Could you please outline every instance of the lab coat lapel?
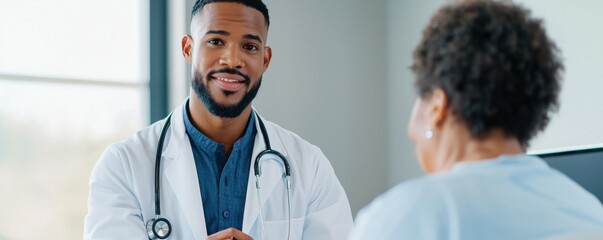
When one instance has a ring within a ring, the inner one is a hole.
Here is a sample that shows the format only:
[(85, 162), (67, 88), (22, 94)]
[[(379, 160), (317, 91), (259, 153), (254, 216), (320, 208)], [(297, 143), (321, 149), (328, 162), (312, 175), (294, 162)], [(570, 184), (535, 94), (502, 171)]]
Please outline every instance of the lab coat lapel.
[[(259, 212), (256, 185), (256, 178), (254, 168), (255, 159), (258, 154), (266, 149), (264, 142), (264, 137), (261, 132), (259, 124), (257, 120), (260, 116), (256, 113), (256, 119), (255, 124), (257, 129), (252, 156), (250, 160), (250, 169), (243, 221), (243, 232), (249, 233), (256, 222), (259, 218)], [(273, 161), (267, 159), (262, 162), (261, 176), (260, 179), (261, 183), (260, 194), (260, 202), (263, 207), (264, 216), (268, 210), (264, 205), (271, 195), (277, 184), (283, 184), (283, 180), (284, 172), (280, 166)], [(265, 121), (264, 121), (272, 149), (276, 150), (283, 154), (286, 158), (287, 154), (284, 148), (281, 140), (274, 131), (274, 129)]]
[[(165, 179), (172, 189), (177, 200), (194, 235), (195, 239), (204, 239), (207, 235), (202, 202), (194, 159), (187, 135), (186, 134), (183, 119), (183, 111), (187, 104), (183, 104), (181, 107), (175, 110), (172, 116), (171, 136), (164, 152)], [(162, 192), (162, 198), (174, 197)]]

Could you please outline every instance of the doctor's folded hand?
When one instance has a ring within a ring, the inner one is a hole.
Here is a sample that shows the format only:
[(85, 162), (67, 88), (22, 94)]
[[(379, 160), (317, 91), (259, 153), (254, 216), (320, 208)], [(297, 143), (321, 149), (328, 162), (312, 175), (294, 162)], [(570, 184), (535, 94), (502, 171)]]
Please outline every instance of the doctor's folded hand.
[(206, 240), (234, 240), (232, 239), (241, 240), (253, 240), (253, 238), (237, 229), (233, 228), (229, 228), (216, 233), (208, 237)]

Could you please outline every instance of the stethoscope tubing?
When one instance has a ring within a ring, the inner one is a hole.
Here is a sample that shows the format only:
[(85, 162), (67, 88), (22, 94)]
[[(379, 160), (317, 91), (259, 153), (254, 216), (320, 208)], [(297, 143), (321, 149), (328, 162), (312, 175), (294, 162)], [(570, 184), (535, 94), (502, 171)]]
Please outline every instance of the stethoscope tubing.
[(155, 179), (154, 184), (155, 184), (154, 188), (155, 194), (155, 214), (158, 219), (161, 212), (160, 205), (160, 171), (161, 157), (166, 134), (169, 127), (171, 123), (171, 117), (173, 113), (172, 111), (167, 117), (163, 127), (162, 128), (160, 136), (158, 143), (158, 147), (156, 152), (155, 167)]
[[(261, 163), (262, 156), (270, 154), (274, 155), (280, 160), (283, 165), (287, 187), (288, 218), (289, 224), (287, 239), (290, 239), (291, 229), (291, 206), (290, 197), (291, 199), (290, 166), (288, 160), (284, 155), (277, 151), (272, 149), (265, 126), (260, 116), (256, 114), (257, 118), (266, 149), (259, 153), (256, 157), (254, 163), (254, 173), (256, 177), (256, 186), (261, 226), (261, 230), (263, 234), (266, 234), (263, 222), (262, 209), (260, 201), (260, 189)], [(171, 231), (171, 223), (166, 219), (160, 217), (161, 213), (160, 202), (160, 180), (161, 158), (166, 135), (171, 123), (171, 119), (173, 112), (171, 112), (167, 117), (161, 132), (157, 147), (155, 163), (155, 177), (154, 181), (155, 201), (155, 214), (156, 216), (154, 221), (160, 220), (165, 221), (170, 229), (167, 235), (162, 237), (159, 236), (153, 228), (152, 233), (156, 238), (164, 239), (168, 237)], [(151, 238), (151, 233), (149, 234)]]

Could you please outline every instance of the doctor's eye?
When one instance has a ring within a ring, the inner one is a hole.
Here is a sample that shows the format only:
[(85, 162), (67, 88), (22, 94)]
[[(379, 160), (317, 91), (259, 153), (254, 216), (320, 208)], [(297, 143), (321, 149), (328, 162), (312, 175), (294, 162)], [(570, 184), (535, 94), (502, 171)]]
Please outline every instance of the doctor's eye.
[(247, 44), (243, 46), (244, 49), (250, 51), (257, 51), (259, 48), (255, 45), (251, 44)]
[(223, 41), (219, 39), (211, 39), (207, 41), (210, 45), (223, 45)]

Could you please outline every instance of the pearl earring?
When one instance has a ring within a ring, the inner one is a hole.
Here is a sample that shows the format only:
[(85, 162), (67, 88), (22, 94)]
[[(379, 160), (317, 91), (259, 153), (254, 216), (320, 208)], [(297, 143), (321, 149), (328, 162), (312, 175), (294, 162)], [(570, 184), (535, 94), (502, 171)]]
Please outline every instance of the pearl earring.
[(434, 134), (434, 133), (430, 127), (429, 126), (427, 130), (426, 130), (424, 135), (426, 139), (432, 139), (432, 138)]

